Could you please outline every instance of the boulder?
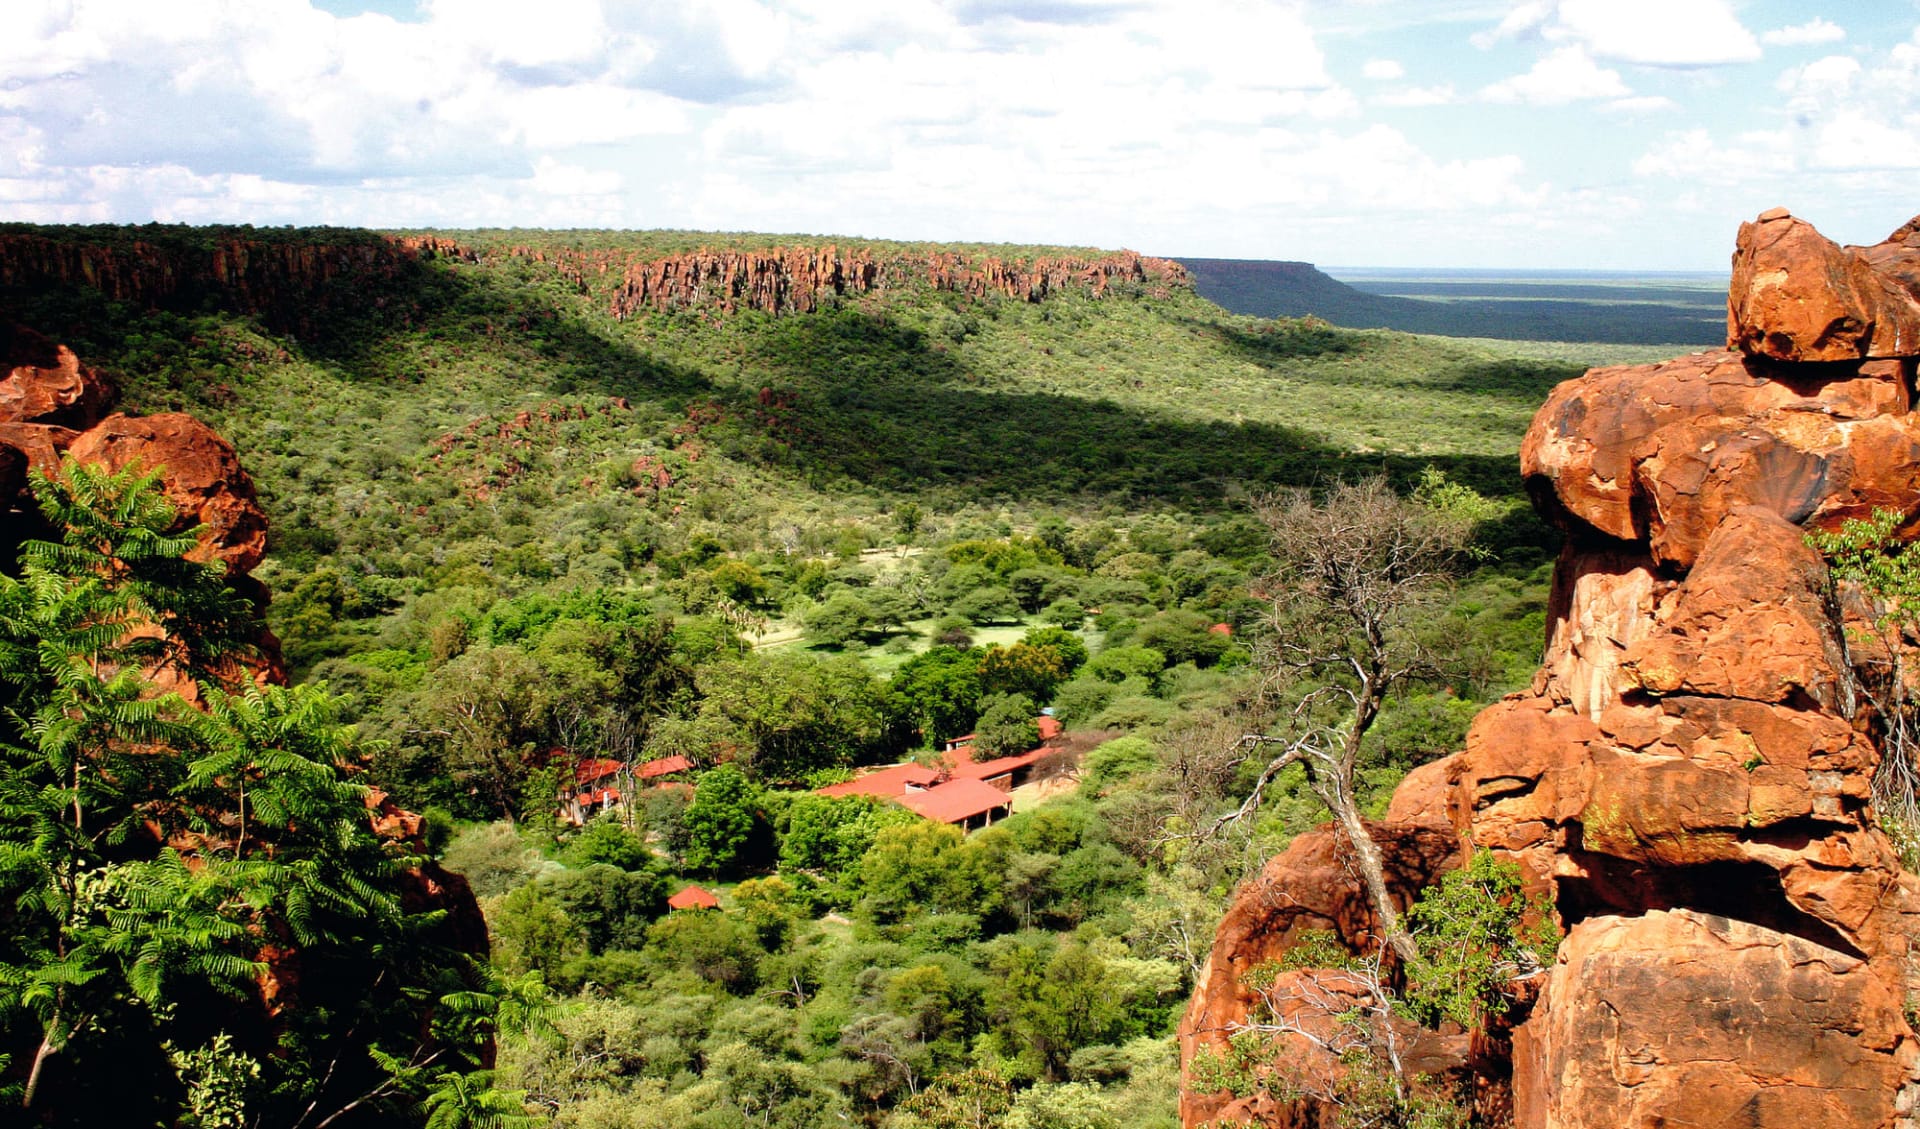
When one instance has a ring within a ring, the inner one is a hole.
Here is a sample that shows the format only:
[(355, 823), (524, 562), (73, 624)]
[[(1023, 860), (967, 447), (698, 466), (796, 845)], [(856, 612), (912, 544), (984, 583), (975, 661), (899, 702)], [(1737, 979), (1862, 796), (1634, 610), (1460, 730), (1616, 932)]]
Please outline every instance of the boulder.
[(166, 497), (180, 511), (180, 528), (206, 525), (200, 559), (221, 559), (236, 573), (249, 573), (265, 556), (268, 526), (251, 482), (230, 445), (199, 419), (177, 412), (144, 417), (115, 414), (73, 440), (69, 451), (79, 461), (98, 464), (116, 472), (130, 465), (161, 472), (160, 484)]
[(1912, 361), (1870, 361), (1783, 370), (1782, 366), (1730, 352), (1696, 354), (1660, 364), (1599, 368), (1556, 387), (1533, 421), (1521, 449), (1522, 474), (1537, 505), (1584, 546), (1611, 542), (1644, 545), (1656, 564), (1672, 572), (1691, 568), (1711, 531), (1730, 513), (1747, 505), (1767, 508), (1790, 523), (1832, 526), (1882, 506), (1920, 513), (1920, 430), (1909, 415)]
[(1655, 695), (1682, 693), (1784, 703), (1804, 696), (1828, 708), (1840, 708), (1842, 659), (1839, 639), (1825, 607), (1826, 563), (1806, 542), (1804, 531), (1763, 507), (1744, 507), (1714, 528), (1684, 586), (1656, 613), (1658, 622), (1626, 648), (1621, 662), (1631, 683)]
[(112, 384), (96, 371), (81, 364), (71, 348), (56, 344), (24, 327), (0, 324), (0, 372), (7, 374), (0, 381), (0, 423), (43, 423), (85, 428), (102, 419), (115, 394)]
[(1680, 1126), (1883, 1126), (1892, 1123), (1892, 1097), (1909, 1078), (1915, 1050), (1901, 1013), (1901, 998), (1858, 957), (1747, 922), (1684, 910), (1654, 910), (1635, 917), (1599, 917), (1577, 923), (1563, 943), (1534, 1016), (1515, 1034), (1514, 1129)]
[(1773, 209), (1739, 228), (1729, 290), (1728, 347), (1783, 361), (1820, 362), (1920, 355), (1920, 220), (1910, 221), (1881, 244), (1869, 248), (1839, 246), (1784, 209)]

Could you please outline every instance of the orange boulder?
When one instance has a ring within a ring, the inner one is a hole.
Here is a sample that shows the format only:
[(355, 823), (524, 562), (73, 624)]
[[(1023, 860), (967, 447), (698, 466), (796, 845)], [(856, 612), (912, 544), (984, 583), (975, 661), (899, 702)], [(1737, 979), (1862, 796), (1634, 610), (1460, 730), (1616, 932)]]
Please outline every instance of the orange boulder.
[(74, 440), (69, 451), (76, 459), (118, 471), (134, 463), (147, 470), (162, 468), (161, 485), (168, 500), (179, 510), (182, 528), (205, 524), (208, 528), (201, 552), (205, 558), (223, 559), (235, 573), (251, 572), (266, 552), (267, 524), (248, 474), (242, 469), (232, 446), (199, 419), (176, 412), (144, 417), (116, 414)]

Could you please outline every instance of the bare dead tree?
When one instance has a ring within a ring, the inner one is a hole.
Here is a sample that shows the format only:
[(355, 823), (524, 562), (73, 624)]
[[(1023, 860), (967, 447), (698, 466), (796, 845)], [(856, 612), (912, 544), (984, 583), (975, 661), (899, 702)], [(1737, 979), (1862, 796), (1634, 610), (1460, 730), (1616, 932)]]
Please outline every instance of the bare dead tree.
[(1350, 844), (1383, 938), (1403, 960), (1417, 959), (1418, 951), (1388, 893), (1383, 858), (1361, 815), (1355, 784), (1364, 741), (1392, 694), (1413, 680), (1443, 676), (1451, 664), (1422, 637), (1423, 622), (1449, 589), (1470, 538), (1472, 518), (1459, 507), (1437, 506), (1402, 497), (1382, 478), (1336, 485), (1318, 500), (1305, 490), (1289, 490), (1256, 500), (1254, 511), (1269, 533), (1275, 564), (1257, 586), (1268, 606), (1255, 654), (1262, 674), (1261, 695), (1275, 719), (1266, 732), (1244, 733), (1235, 744), (1243, 755), (1265, 755), (1268, 761), (1244, 802), (1204, 831), (1212, 834), (1253, 814), (1276, 776), (1294, 763), (1303, 766), (1309, 788), (1328, 808)]

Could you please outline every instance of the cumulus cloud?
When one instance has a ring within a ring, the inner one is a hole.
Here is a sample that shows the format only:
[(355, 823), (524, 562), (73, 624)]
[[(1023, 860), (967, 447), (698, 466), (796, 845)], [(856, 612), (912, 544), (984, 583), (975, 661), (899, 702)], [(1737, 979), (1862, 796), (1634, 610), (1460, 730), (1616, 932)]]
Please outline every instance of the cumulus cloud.
[[(1479, 210), (1519, 214), (1540, 209), (1547, 192), (1513, 153), (1457, 160), (1363, 117), (1361, 101), (1330, 74), (1306, 5), (1274, 0), (900, 0), (881, 6), (789, 0), (540, 0), (425, 0), (415, 21), (370, 15), (341, 19), (296, 0), (211, 5), (193, 0), (3, 0), (0, 20), (0, 204), (11, 218), (65, 221), (140, 219), (455, 226), (486, 224), (714, 227), (1139, 245), (1160, 234), (1169, 249), (1192, 250), (1203, 223), (1239, 234), (1262, 226), (1288, 241), (1308, 217), (1445, 216)], [(1558, 62), (1514, 89), (1538, 101), (1577, 86), (1579, 97), (1619, 97), (1618, 78), (1583, 56), (1583, 71)], [(1437, 105), (1461, 98), (1447, 85), (1383, 91), (1373, 105)], [(1375, 57), (1361, 71), (1373, 83), (1404, 79), (1399, 62)]]
[(1627, 115), (1638, 115), (1679, 110), (1678, 103), (1665, 96), (1635, 96), (1616, 99), (1605, 104), (1603, 108), (1609, 112)]
[(1816, 17), (1806, 23), (1770, 30), (1761, 35), (1762, 42), (1771, 46), (1801, 46), (1827, 44), (1841, 41), (1846, 38), (1846, 31), (1838, 25), (1820, 17)]
[(1452, 84), (1440, 84), (1427, 87), (1414, 87), (1386, 93), (1375, 97), (1372, 101), (1378, 105), (1397, 108), (1416, 108), (1452, 104), (1459, 99)]
[(1504, 40), (1533, 40), (1582, 46), (1592, 57), (1607, 61), (1659, 67), (1692, 68), (1752, 61), (1760, 57), (1760, 43), (1741, 23), (1725, 0), (1530, 0), (1511, 9), (1496, 29), (1473, 36), (1474, 43), (1484, 49)]
[(1563, 105), (1577, 101), (1604, 98), (1624, 98), (1632, 93), (1616, 71), (1599, 66), (1581, 46), (1560, 47), (1538, 60), (1528, 72), (1490, 85), (1482, 90), (1481, 97), (1490, 102), (1541, 105)]

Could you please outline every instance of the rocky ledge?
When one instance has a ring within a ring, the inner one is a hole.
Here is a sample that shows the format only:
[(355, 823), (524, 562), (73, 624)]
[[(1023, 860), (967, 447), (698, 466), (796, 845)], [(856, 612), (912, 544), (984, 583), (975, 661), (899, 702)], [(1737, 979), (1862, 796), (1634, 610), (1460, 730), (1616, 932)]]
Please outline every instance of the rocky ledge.
[[(1870, 786), (1881, 752), (1853, 690), (1845, 628), (1809, 533), (1887, 508), (1920, 525), (1920, 426), (1912, 412), (1920, 330), (1920, 220), (1874, 248), (1838, 247), (1781, 209), (1740, 228), (1729, 301), (1729, 348), (1652, 365), (1595, 369), (1554, 389), (1524, 440), (1521, 466), (1534, 503), (1567, 533), (1554, 581), (1545, 658), (1530, 688), (1480, 713), (1461, 752), (1408, 776), (1376, 833), (1402, 901), (1478, 848), (1517, 862), (1530, 889), (1548, 896), (1566, 936), (1553, 963), (1511, 1025), (1485, 1035), (1433, 1035), (1433, 1072), (1471, 1078), (1480, 1123), (1542, 1129), (1742, 1125), (1914, 1129), (1920, 1050), (1907, 1003), (1920, 987), (1912, 946), (1920, 889), (1875, 821)], [(1357, 949), (1371, 931), (1370, 916), (1331, 831), (1304, 836), (1236, 896), (1180, 1032), (1184, 1065), (1246, 1023), (1252, 1003), (1241, 977), (1289, 950), (1302, 927), (1331, 929)], [(1184, 1124), (1330, 1125), (1332, 1112), (1307, 1101), (1267, 1105), (1187, 1088), (1181, 1096)], [(1295, 1037), (1283, 1051), (1309, 1065), (1322, 1051)]]

